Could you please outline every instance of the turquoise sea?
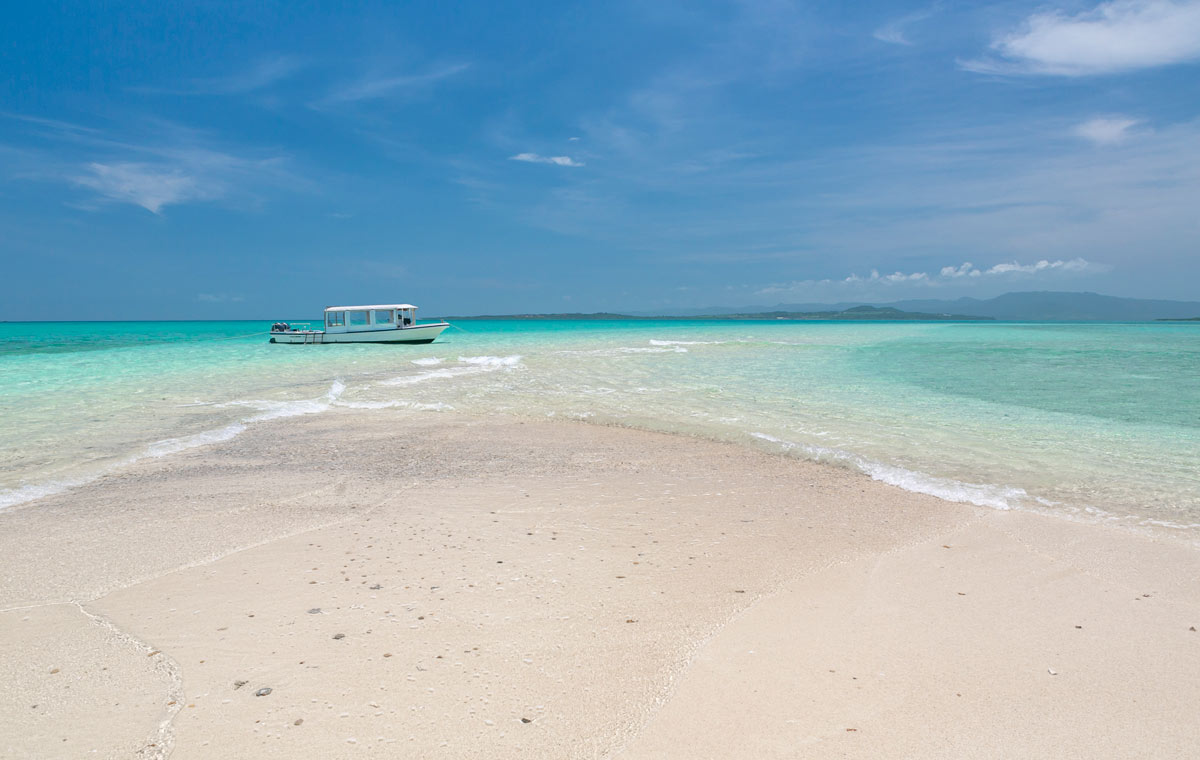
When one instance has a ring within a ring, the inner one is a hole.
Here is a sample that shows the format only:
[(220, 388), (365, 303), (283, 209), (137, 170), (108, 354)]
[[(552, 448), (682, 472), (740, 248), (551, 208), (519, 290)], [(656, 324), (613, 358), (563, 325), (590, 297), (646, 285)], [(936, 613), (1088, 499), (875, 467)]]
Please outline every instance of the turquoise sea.
[(79, 487), (130, 462), (230, 439), (252, 425), (341, 406), (367, 410), (389, 408), (567, 418), (698, 435), (835, 463), (908, 489), (1001, 509), (1026, 509), (1173, 533), (1200, 542), (1200, 324), (1098, 324), (655, 321), (464, 321), (430, 345), (271, 345), (263, 322), (0, 323), (0, 508), (35, 507), (39, 496)]

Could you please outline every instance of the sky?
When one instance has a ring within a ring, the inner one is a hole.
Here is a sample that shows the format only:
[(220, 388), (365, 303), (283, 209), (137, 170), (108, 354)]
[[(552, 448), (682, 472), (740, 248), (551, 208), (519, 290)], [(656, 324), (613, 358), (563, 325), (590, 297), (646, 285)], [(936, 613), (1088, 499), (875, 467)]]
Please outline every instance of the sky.
[(334, 303), (414, 302), (427, 314), (621, 311), (995, 295), (1018, 290), (1086, 290), (1128, 297), (1200, 298), (1200, 0), (949, 2), (463, 2), (20, 2), (8, 8), (0, 39), (0, 319), (302, 318)]

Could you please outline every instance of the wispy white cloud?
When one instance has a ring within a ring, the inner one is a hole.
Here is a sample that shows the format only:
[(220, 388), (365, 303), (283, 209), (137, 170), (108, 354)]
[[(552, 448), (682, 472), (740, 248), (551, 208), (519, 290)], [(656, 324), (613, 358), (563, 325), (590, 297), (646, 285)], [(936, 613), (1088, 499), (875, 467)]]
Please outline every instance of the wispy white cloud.
[(1031, 74), (1077, 76), (1113, 73), (1200, 60), (1200, 0), (1113, 0), (1072, 16), (1056, 10), (1038, 12), (1029, 17), (1020, 30), (1001, 35), (991, 45), (996, 57), (964, 61), (960, 64), (966, 69), (983, 73)]
[(74, 185), (92, 190), (103, 200), (116, 203), (131, 203), (159, 215), (168, 206), (194, 202), (238, 200), (241, 208), (251, 208), (259, 202), (251, 188), (272, 185), (285, 185), (293, 189), (304, 187), (308, 183), (286, 170), (283, 158), (248, 158), (205, 148), (144, 146), (125, 153), (139, 156), (137, 160), (117, 159), (96, 160), (63, 172), (62, 178)]
[(85, 173), (72, 177), (71, 181), (76, 185), (90, 188), (111, 201), (133, 203), (158, 215), (164, 206), (194, 200), (207, 200), (222, 195), (223, 188), (206, 184), (176, 168), (129, 162), (109, 164), (94, 162), (84, 167)]
[(876, 39), (885, 43), (909, 46), (913, 44), (907, 35), (907, 29), (912, 25), (928, 18), (932, 15), (932, 10), (925, 10), (906, 15), (894, 20), (875, 30), (872, 35)]
[(291, 77), (305, 67), (305, 62), (296, 56), (280, 55), (259, 60), (243, 70), (224, 76), (190, 79), (181, 86), (167, 87), (145, 86), (129, 88), (134, 92), (149, 94), (194, 95), (224, 95), (243, 94), (263, 90)]
[(94, 211), (107, 204), (129, 203), (159, 215), (169, 206), (193, 202), (236, 201), (240, 208), (252, 208), (262, 202), (255, 192), (268, 187), (285, 187), (292, 191), (311, 187), (308, 181), (289, 170), (289, 158), (278, 154), (266, 155), (245, 148), (217, 149), (203, 132), (161, 120), (143, 118), (122, 128), (103, 129), (46, 118), (0, 112), (1, 116), (30, 125), (37, 139), (50, 147), (29, 147), (22, 159), (23, 169), (13, 174), (23, 180), (63, 183), (90, 191), (92, 200), (66, 202), (73, 207)]
[(14, 120), (32, 125), (52, 133), (82, 137), (99, 135), (101, 130), (70, 122), (4, 111), (0, 111), (0, 117)]
[(585, 165), (583, 162), (579, 162), (568, 156), (542, 156), (538, 154), (525, 152), (517, 154), (509, 157), (510, 160), (533, 163), (542, 163), (570, 167), (581, 167)]
[(470, 68), (470, 63), (460, 63), (446, 66), (422, 73), (414, 74), (371, 76), (340, 87), (327, 95), (321, 104), (348, 103), (382, 98), (428, 86), (456, 75)]
[(259, 90), (270, 86), (290, 77), (304, 67), (303, 61), (293, 56), (278, 56), (278, 57), (261, 60), (245, 71), (227, 77), (208, 80), (198, 80), (198, 86), (207, 84), (209, 91), (229, 93), (241, 93)]
[(1130, 130), (1142, 122), (1141, 120), (1120, 116), (1098, 117), (1078, 125), (1071, 131), (1077, 136), (1099, 145), (1112, 145), (1122, 142), (1130, 136)]

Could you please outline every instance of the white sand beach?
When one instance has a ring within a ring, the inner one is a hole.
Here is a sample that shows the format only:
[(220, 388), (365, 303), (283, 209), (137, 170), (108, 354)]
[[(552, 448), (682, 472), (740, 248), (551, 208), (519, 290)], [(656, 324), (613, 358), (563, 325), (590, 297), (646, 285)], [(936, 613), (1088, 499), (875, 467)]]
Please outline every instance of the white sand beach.
[(859, 473), (717, 442), (594, 425), (390, 410), (333, 409), (325, 414), (266, 422), (227, 442), (136, 464), (89, 485), (0, 513), (0, 754), (7, 758), (304, 758), (419, 757), (423, 758), (1194, 757), (1200, 739), (1200, 552), (1168, 537), (945, 502), (873, 481)]

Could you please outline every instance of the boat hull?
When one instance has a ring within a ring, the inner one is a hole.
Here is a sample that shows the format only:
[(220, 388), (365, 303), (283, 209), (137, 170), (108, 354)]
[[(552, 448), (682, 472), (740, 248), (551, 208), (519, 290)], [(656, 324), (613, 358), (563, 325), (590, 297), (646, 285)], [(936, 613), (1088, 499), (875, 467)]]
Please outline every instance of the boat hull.
[(290, 331), (271, 331), (270, 343), (294, 344), (367, 343), (390, 344), (427, 344), (432, 342), (449, 326), (447, 322), (398, 328), (337, 332), (308, 330)]

